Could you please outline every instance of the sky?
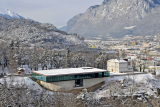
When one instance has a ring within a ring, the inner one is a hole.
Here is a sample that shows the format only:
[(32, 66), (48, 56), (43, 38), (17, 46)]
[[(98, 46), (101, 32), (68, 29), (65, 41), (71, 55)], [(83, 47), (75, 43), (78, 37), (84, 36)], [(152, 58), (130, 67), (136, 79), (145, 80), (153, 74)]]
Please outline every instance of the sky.
[(0, 0), (0, 7), (6, 8), (10, 10), (19, 14), (25, 15), (24, 16), (32, 19), (41, 23), (50, 23), (56, 26), (56, 27), (60, 26), (64, 26), (67, 25), (67, 22), (76, 15), (80, 13), (84, 13), (90, 6), (97, 5), (101, 5), (101, 3), (105, 0)]

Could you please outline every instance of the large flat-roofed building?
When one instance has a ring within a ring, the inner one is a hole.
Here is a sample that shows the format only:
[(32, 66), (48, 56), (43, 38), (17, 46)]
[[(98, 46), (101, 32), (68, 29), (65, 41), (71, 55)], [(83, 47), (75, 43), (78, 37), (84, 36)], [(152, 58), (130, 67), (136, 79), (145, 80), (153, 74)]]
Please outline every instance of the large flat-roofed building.
[(109, 71), (101, 69), (94, 68), (90, 67), (83, 67), (81, 68), (76, 68), (58, 69), (48, 70), (36, 71), (32, 71), (32, 77), (33, 77), (39, 80), (40, 84), (49, 89), (55, 91), (68, 91), (74, 89), (84, 88), (88, 88), (93, 86), (106, 80), (106, 77), (109, 77), (110, 75)]

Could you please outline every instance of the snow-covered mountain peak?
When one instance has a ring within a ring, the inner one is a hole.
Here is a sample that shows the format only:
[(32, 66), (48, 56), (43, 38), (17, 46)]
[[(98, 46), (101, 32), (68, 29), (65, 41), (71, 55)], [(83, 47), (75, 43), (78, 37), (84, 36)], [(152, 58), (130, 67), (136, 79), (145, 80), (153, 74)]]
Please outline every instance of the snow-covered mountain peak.
[(31, 19), (23, 16), (23, 15), (13, 12), (8, 9), (0, 7), (0, 16), (3, 16), (10, 19), (15, 18), (19, 18), (17, 19), (22, 18), (27, 19), (31, 20)]

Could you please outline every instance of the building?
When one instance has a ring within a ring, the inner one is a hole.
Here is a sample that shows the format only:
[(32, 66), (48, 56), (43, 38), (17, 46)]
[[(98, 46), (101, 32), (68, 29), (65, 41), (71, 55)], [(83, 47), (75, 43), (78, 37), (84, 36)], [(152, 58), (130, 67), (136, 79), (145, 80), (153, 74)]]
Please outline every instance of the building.
[(137, 42), (133, 41), (132, 43), (132, 47), (133, 46), (137, 45)]
[(20, 74), (24, 74), (25, 72), (25, 68), (19, 68), (21, 67), (17, 68), (17, 73)]
[(39, 83), (44, 86), (44, 87), (54, 91), (67, 91), (75, 89), (88, 88), (100, 83), (106, 80), (107, 79), (105, 78), (110, 76), (110, 73), (106, 70), (100, 69), (89, 67), (80, 67), (82, 68), (77, 68), (59, 69), (48, 70), (36, 71), (32, 71), (32, 77), (33, 77), (39, 80)]
[(132, 72), (133, 70), (132, 65), (132, 61), (129, 59), (110, 59), (112, 60), (108, 60), (107, 63), (107, 70), (111, 72), (119, 73), (123, 73)]

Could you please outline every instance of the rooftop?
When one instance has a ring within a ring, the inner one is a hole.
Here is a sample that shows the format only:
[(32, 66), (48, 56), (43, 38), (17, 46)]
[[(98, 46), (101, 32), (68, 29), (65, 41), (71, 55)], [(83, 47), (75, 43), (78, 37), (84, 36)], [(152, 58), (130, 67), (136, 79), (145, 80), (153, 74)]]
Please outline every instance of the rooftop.
[(88, 67), (83, 67), (79, 68), (72, 68), (58, 69), (47, 70), (35, 71), (31, 71), (34, 73), (39, 74), (45, 76), (54, 76), (63, 75), (80, 74), (91, 73), (106, 72), (107, 70), (100, 69), (96, 68)]
[(112, 61), (120, 63), (124, 63), (128, 62), (122, 59), (112, 59), (107, 61)]

